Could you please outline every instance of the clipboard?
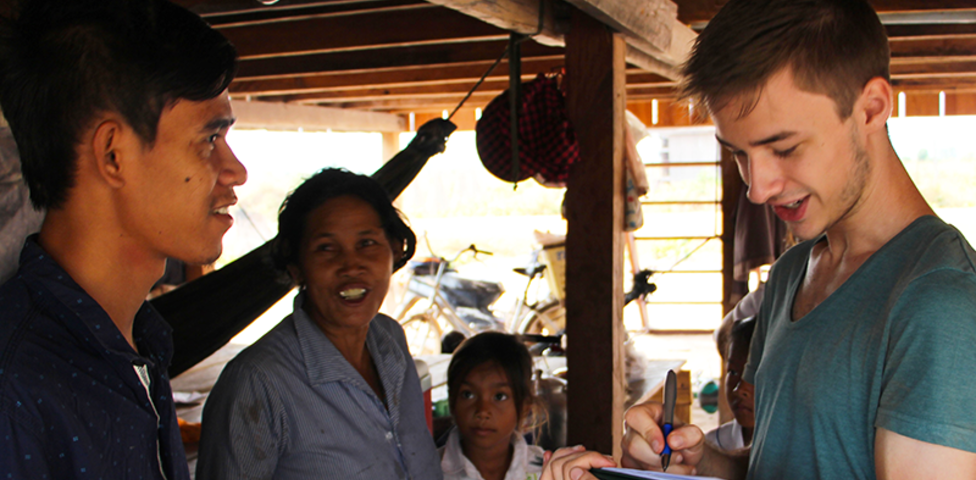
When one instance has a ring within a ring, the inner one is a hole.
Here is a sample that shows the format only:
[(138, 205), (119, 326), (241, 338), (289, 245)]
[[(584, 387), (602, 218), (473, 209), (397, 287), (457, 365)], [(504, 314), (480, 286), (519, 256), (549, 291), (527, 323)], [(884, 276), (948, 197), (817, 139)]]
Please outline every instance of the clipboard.
[(706, 477), (679, 475), (662, 472), (646, 471), (642, 470), (619, 468), (604, 468), (600, 469), (591, 469), (590, 473), (600, 480), (722, 480), (714, 477)]

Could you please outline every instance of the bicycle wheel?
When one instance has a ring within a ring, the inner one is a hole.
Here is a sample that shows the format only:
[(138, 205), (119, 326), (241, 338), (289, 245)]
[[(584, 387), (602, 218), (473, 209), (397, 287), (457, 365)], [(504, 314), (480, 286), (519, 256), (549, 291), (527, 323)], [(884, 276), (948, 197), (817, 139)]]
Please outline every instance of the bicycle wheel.
[(437, 354), (440, 353), (441, 347), (440, 343), (442, 335), (442, 331), (437, 321), (429, 315), (425, 313), (421, 313), (412, 316), (405, 321), (401, 323), (411, 355), (413, 356)]
[(519, 333), (528, 334), (535, 334), (551, 336), (561, 334), (565, 331), (566, 321), (566, 314), (565, 309), (561, 302), (557, 299), (549, 299), (538, 304), (531, 309), (529, 317), (523, 321), (519, 328)]

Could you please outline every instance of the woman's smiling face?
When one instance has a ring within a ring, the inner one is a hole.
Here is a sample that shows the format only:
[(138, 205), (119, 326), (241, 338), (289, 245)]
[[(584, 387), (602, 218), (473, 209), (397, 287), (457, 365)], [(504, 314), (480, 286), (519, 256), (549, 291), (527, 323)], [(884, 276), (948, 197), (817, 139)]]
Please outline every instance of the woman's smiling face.
[(290, 267), (291, 274), (306, 291), (304, 309), (315, 322), (327, 329), (366, 327), (379, 310), (389, 287), (394, 257), (393, 249), (377, 213), (371, 205), (357, 196), (347, 195), (327, 200), (308, 214), (298, 254), (299, 265)]

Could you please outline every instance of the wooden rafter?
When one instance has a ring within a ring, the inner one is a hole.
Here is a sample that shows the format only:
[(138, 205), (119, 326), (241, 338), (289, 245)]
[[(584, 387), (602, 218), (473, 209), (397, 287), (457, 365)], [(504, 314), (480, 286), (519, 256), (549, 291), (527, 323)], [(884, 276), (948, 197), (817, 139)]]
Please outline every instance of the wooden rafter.
[[(238, 49), (242, 60), (356, 50), (438, 44), (446, 44), (503, 39), (507, 38), (507, 33), (493, 26), (448, 9), (438, 8), (430, 3), (412, 6), (371, 10), (348, 15), (318, 17), (227, 28), (217, 27)], [(412, 28), (402, 28), (407, 24)]]
[(893, 58), (938, 57), (970, 56), (976, 53), (976, 34), (958, 34), (956, 35), (930, 35), (915, 37), (900, 37), (890, 39), (891, 54)]
[[(451, 64), (438, 66), (377, 70), (306, 77), (238, 82), (233, 85), (231, 91), (232, 96), (237, 97), (245, 95), (287, 95), (337, 91), (349, 91), (366, 88), (391, 88), (417, 86), (444, 85), (473, 82), (479, 79), (491, 65), (493, 61), (481, 61), (462, 64)], [(564, 63), (562, 55), (524, 58), (521, 71), (530, 78), (537, 73), (550, 71), (560, 68)], [(508, 78), (508, 61), (502, 61), (487, 79), (492, 80)]]
[[(280, 57), (241, 62), (237, 80), (241, 81), (265, 79), (312, 76), (326, 74), (332, 72), (354, 72), (420, 66), (442, 66), (450, 64), (463, 64), (473, 62), (493, 61), (503, 54), (507, 45), (507, 39), (468, 43), (461, 47), (451, 44), (444, 44), (378, 49), (367, 53), (350, 51), (298, 56)], [(562, 54), (562, 49), (527, 42), (522, 49), (523, 59), (534, 57), (549, 57)]]
[[(674, 5), (670, 0), (648, 0), (639, 4), (628, 2), (604, 0), (569, 0), (572, 4), (615, 29), (622, 32), (628, 44), (625, 57), (628, 63), (672, 79), (677, 79), (677, 67), (687, 56), (695, 36), (691, 29), (677, 21)], [(564, 45), (563, 33), (566, 27), (561, 22), (563, 16), (552, 10), (564, 11), (565, 7), (560, 9), (557, 2), (533, 0), (431, 0), (432, 2), (468, 15), (508, 31), (525, 34), (536, 34), (536, 40), (544, 44), (558, 46)], [(544, 17), (540, 27), (539, 19), (540, 5), (544, 7)]]

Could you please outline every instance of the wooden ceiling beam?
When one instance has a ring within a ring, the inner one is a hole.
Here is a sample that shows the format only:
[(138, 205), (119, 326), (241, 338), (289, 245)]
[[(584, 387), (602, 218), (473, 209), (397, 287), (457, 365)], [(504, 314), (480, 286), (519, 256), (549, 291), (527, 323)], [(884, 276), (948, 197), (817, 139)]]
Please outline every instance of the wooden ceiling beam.
[[(380, 49), (367, 52), (353, 51), (242, 61), (236, 78), (241, 81), (321, 75), (329, 73), (375, 71), (381, 69), (391, 70), (404, 67), (461, 64), (472, 62), (494, 61), (504, 53), (508, 43), (506, 39), (462, 44), (442, 44)], [(522, 45), (523, 60), (535, 57), (549, 57), (562, 54), (562, 48), (545, 46), (532, 42), (527, 42)]]
[(892, 64), (890, 70), (892, 78), (897, 78), (914, 75), (944, 75), (949, 76), (962, 73), (976, 73), (976, 58), (968, 57), (966, 61), (946, 62), (922, 62), (918, 63), (910, 62), (905, 62), (897, 64)]
[(454, 11), (429, 4), (406, 7), (385, 9), (369, 13), (333, 16), (237, 27), (217, 27), (237, 48), (242, 60), (301, 55), (354, 50), (491, 40), (507, 38), (508, 34), (498, 28)]
[[(672, 30), (677, 20), (677, 5), (670, 0), (568, 0), (568, 2), (598, 21), (627, 37), (628, 43), (646, 51), (650, 48), (662, 52), (667, 52), (671, 48)], [(631, 43), (635, 41), (640, 44)]]
[(961, 23), (959, 24), (930, 24), (908, 25), (886, 25), (885, 27), (889, 38), (908, 37), (916, 37), (938, 35), (976, 34), (976, 23)]
[[(247, 95), (286, 95), (348, 90), (375, 87), (389, 88), (440, 84), (463, 83), (467, 82), (471, 84), (482, 76), (494, 61), (483, 61), (460, 65), (445, 65), (429, 67), (415, 67), (390, 70), (370, 71), (280, 79), (234, 82), (230, 89), (232, 97), (241, 97)], [(562, 55), (522, 59), (522, 72), (530, 78), (536, 74), (552, 71), (561, 67), (565, 62)], [(508, 61), (502, 61), (486, 79), (493, 80), (508, 78)]]
[(360, 14), (392, 8), (427, 4), (424, 0), (355, 0), (351, 1), (336, 1), (324, 3), (313, 3), (290, 8), (266, 8), (220, 14), (214, 14), (202, 16), (211, 25), (217, 27), (235, 27), (277, 22), (355, 14)]
[[(364, 101), (431, 96), (442, 96), (456, 93), (462, 97), (473, 87), (475, 81), (464, 83), (456, 83), (395, 87), (361, 88), (348, 90), (308, 93), (296, 95), (274, 96), (264, 97), (263, 100), (271, 102), (287, 102), (320, 104), (326, 102)], [(490, 91), (496, 95), (507, 89), (509, 84), (507, 79), (497, 79), (484, 81), (474, 93), (485, 94)], [(531, 80), (532, 75), (523, 75), (523, 81)]]
[(893, 79), (892, 84), (896, 92), (900, 91), (919, 92), (937, 92), (941, 91), (950, 92), (967, 92), (976, 91), (976, 74), (968, 76), (933, 78), (923, 78)]
[[(232, 98), (240, 98), (261, 96), (292, 95), (334, 91), (346, 91), (378, 87), (389, 88), (461, 83), (471, 85), (483, 75), (494, 61), (483, 61), (459, 65), (444, 65), (380, 70), (267, 80), (237, 81), (231, 84), (230, 90)], [(532, 79), (536, 74), (555, 71), (564, 65), (564, 55), (523, 58), (522, 66), (523, 78)], [(628, 85), (644, 85), (675, 84), (666, 78), (638, 69), (631, 69), (627, 75)], [(508, 78), (508, 61), (502, 61), (486, 79), (491, 80), (500, 80)]]
[(971, 56), (976, 50), (976, 34), (960, 34), (956, 35), (933, 35), (921, 37), (915, 37), (893, 38), (889, 41), (892, 58), (917, 57), (938, 57)]
[(205, 18), (210, 18), (214, 16), (242, 14), (280, 12), (323, 6), (330, 6), (356, 4), (370, 4), (378, 0), (281, 0), (271, 5), (264, 5), (255, 0), (170, 0), (175, 3)]
[[(669, 0), (569, 0), (577, 7), (624, 34), (628, 44), (626, 59), (629, 64), (671, 79), (678, 79), (677, 66), (682, 63), (689, 53), (696, 34), (689, 28), (677, 21), (673, 3)], [(446, 0), (429, 0), (432, 2), (481, 20), (504, 30), (529, 35), (535, 34), (534, 39), (540, 43), (553, 46), (564, 46), (566, 7), (549, 0)], [(543, 9), (543, 21), (540, 29), (540, 4)]]
[[(346, 104), (350, 102), (368, 102), (386, 100), (397, 100), (433, 98), (445, 98), (449, 96), (456, 96), (458, 103), (474, 84), (474, 81), (466, 83), (426, 85), (384, 88), (367, 88), (277, 96), (261, 97), (261, 101), (306, 104)], [(628, 98), (632, 95), (659, 98), (675, 96), (675, 83), (667, 83), (627, 85)], [(495, 98), (509, 87), (507, 79), (498, 79), (483, 82), (472, 96)], [(524, 75), (523, 81), (532, 79), (533, 75)]]
[[(371, 101), (341, 102), (326, 105), (338, 108), (383, 111), (400, 111), (435, 112), (443, 110), (453, 110), (464, 96), (462, 93), (456, 95), (434, 96), (417, 99), (390, 99)], [(486, 94), (477, 92), (465, 103), (464, 108), (484, 107), (497, 95), (490, 92)]]

